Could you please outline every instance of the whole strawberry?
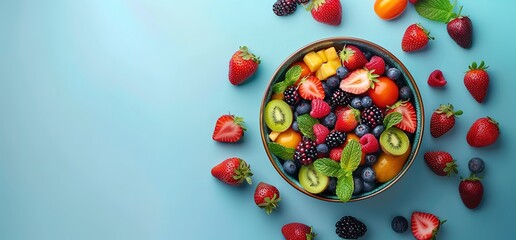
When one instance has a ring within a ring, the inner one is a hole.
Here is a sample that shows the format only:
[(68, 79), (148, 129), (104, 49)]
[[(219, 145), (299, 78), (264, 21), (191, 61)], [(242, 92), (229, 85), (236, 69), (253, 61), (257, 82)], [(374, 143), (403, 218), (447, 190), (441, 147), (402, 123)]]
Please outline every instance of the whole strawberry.
[(429, 40), (433, 40), (434, 38), (430, 36), (428, 31), (424, 29), (422, 25), (418, 24), (413, 24), (409, 26), (408, 27), (403, 36), (401, 46), (403, 51), (408, 52), (412, 52), (417, 51), (422, 49), (428, 44)]
[(253, 75), (257, 70), (260, 63), (260, 59), (250, 52), (246, 46), (241, 46), (238, 51), (235, 52), (229, 62), (229, 72), (228, 77), (231, 84), (236, 85), (240, 85)]
[(453, 175), (458, 173), (456, 161), (453, 158), (448, 152), (440, 151), (432, 151), (424, 153), (424, 159), (428, 167), (436, 174), (440, 176), (448, 176)]
[(255, 190), (254, 197), (255, 204), (259, 207), (265, 209), (265, 210), (268, 215), (272, 213), (272, 211), (278, 207), (278, 204), (281, 199), (280, 194), (278, 190), (275, 186), (262, 182), (260, 182), (257, 186)]
[(484, 100), (487, 94), (489, 83), (489, 76), (486, 70), (489, 67), (482, 61), (478, 66), (476, 62), (474, 62), (469, 66), (469, 70), (466, 73), (464, 77), (464, 83), (466, 87), (470, 93), (477, 102), (482, 103)]
[(211, 174), (216, 178), (225, 183), (229, 185), (233, 185), (234, 186), (242, 184), (244, 180), (249, 184), (252, 183), (251, 179), (252, 173), (249, 164), (242, 159), (236, 157), (232, 157), (225, 160), (215, 166), (211, 170)]
[(293, 223), (289, 223), (284, 225), (281, 230), (285, 240), (311, 240), (315, 238), (317, 234), (312, 231), (312, 227), (306, 225), (302, 223), (294, 222)]
[(500, 133), (499, 126), (498, 122), (493, 119), (489, 117), (484, 117), (476, 120), (472, 125), (469, 130), (467, 134), (466, 139), (469, 145), (475, 147), (484, 147), (495, 143), (498, 138)]
[(472, 175), (468, 178), (464, 179), (462, 179), (459, 185), (459, 191), (462, 201), (467, 208), (472, 209), (473, 209), (477, 208), (482, 200), (483, 196), (483, 186), (479, 178), (474, 175)]
[(471, 21), (469, 17), (465, 16), (461, 16), (460, 13), (463, 7), (461, 7), (457, 16), (457, 17), (453, 19), (447, 23), (447, 31), (451, 38), (461, 47), (466, 49), (471, 48), (472, 44), (473, 29)]
[(455, 124), (455, 116), (459, 116), (463, 113), (461, 110), (455, 111), (453, 105), (449, 104), (441, 104), (439, 108), (435, 110), (431, 117), (430, 127), (430, 131), (431, 135), (435, 138), (439, 137), (451, 130)]
[(230, 143), (239, 141), (243, 135), (246, 129), (244, 126), (244, 118), (235, 116), (234, 115), (226, 114), (218, 118), (213, 132), (212, 139), (219, 142), (230, 142)]
[(364, 67), (368, 62), (367, 58), (366, 58), (364, 53), (358, 48), (352, 45), (346, 45), (343, 49), (343, 50), (339, 52), (339, 56), (342, 62), (342, 65), (347, 68), (350, 72), (357, 69)]
[(314, 0), (308, 5), (307, 9), (311, 11), (312, 16), (316, 21), (327, 24), (336, 26), (340, 25), (342, 18), (342, 8), (340, 0)]

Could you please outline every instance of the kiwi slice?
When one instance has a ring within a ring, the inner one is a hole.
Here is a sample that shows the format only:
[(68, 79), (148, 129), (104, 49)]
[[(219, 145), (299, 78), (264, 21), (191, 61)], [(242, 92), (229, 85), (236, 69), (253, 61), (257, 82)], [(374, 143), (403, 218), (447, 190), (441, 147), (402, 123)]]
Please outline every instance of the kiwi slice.
[(314, 194), (318, 194), (324, 191), (327, 187), (329, 183), (329, 177), (316, 170), (312, 164), (305, 166), (301, 166), (298, 176), (299, 181), (303, 188), (307, 191)]
[(289, 105), (283, 100), (275, 99), (268, 102), (263, 113), (266, 125), (273, 131), (282, 132), (288, 129), (292, 123), (293, 119), (293, 114), (291, 109)]
[(386, 153), (395, 156), (400, 156), (406, 153), (409, 149), (409, 139), (405, 132), (395, 127), (391, 127), (383, 132), (380, 137), (380, 141), (379, 142), (382, 150)]

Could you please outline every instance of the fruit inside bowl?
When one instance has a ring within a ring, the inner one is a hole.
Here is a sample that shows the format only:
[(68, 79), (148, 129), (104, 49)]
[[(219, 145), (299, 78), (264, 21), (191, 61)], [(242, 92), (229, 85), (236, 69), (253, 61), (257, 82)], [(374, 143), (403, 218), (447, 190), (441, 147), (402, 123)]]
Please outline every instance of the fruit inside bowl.
[(273, 75), (262, 102), (260, 117), (262, 141), (273, 166), (284, 179), (295, 188), (308, 195), (321, 200), (339, 202), (355, 201), (371, 197), (385, 190), (401, 178), (412, 164), (420, 146), (424, 124), (423, 107), (420, 94), (415, 82), (407, 69), (394, 55), (378, 45), (361, 39), (340, 37), (319, 40), (300, 49), (285, 60)]

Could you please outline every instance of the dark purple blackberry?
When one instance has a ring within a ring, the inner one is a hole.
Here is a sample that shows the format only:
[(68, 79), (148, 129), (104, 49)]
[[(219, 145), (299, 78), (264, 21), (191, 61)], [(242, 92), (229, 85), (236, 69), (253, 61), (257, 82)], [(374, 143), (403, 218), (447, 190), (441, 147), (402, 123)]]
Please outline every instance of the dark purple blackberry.
[(295, 86), (289, 86), (284, 92), (284, 98), (285, 102), (292, 106), (293, 106), (297, 105), (300, 101), (301, 98), (297, 89)]
[(346, 133), (334, 130), (332, 130), (325, 139), (325, 142), (329, 149), (331, 149), (340, 145), (344, 143), (346, 139)]
[(344, 91), (339, 88), (333, 92), (333, 94), (330, 99), (330, 106), (334, 107), (339, 106), (344, 106), (348, 105), (353, 97), (353, 95)]
[(277, 0), (273, 5), (273, 12), (278, 16), (284, 16), (292, 14), (296, 9), (297, 7), (297, 0)]
[(301, 164), (302, 165), (310, 165), (316, 159), (317, 155), (316, 142), (313, 141), (306, 137), (303, 137), (302, 141), (298, 144), (295, 150), (294, 155), (294, 160)]
[(367, 125), (370, 129), (374, 129), (376, 126), (381, 125), (383, 124), (384, 114), (377, 106), (373, 105), (373, 106), (364, 109), (361, 114), (361, 119), (362, 123)]
[(336, 224), (336, 232), (339, 237), (346, 239), (357, 239), (360, 237), (364, 236), (367, 231), (367, 228), (365, 224), (355, 218), (351, 216), (343, 216)]
[(295, 0), (297, 4), (306, 4), (311, 0)]

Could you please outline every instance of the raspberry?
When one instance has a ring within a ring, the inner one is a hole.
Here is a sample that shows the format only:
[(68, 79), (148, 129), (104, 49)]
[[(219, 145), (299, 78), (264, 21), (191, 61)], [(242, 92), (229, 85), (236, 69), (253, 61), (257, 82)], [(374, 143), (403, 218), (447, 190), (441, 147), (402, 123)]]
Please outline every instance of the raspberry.
[(328, 103), (327, 104), (324, 100), (318, 99), (314, 99), (311, 103), (311, 108), (310, 115), (315, 118), (322, 118), (329, 114), (331, 110), (331, 109)]
[(334, 160), (335, 161), (340, 162), (340, 161), (342, 154), (343, 148), (333, 148), (332, 150), (331, 148), (330, 155), (330, 159)]
[(313, 131), (316, 137), (316, 143), (319, 144), (324, 143), (326, 138), (329, 134), (330, 133), (329, 129), (325, 126), (321, 124), (318, 123), (318, 124), (313, 125)]
[(360, 138), (360, 143), (362, 147), (362, 152), (366, 154), (373, 153), (377, 152), (380, 148), (378, 141), (374, 135), (370, 133), (367, 133)]
[(372, 71), (374, 70), (373, 74), (383, 75), (385, 71), (385, 63), (383, 59), (381, 57), (377, 56), (373, 56), (370, 60), (365, 66), (368, 70)]

